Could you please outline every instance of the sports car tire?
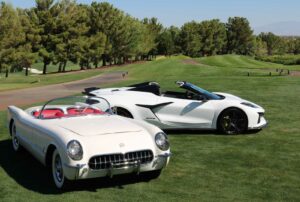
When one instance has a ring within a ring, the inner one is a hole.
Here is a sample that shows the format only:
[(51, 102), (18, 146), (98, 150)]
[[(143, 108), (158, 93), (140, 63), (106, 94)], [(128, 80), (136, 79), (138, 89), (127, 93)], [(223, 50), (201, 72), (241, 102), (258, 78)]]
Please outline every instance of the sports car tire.
[(22, 146), (20, 144), (19, 139), (16, 133), (16, 126), (14, 122), (12, 122), (11, 127), (10, 131), (11, 130), (12, 145), (15, 152), (20, 152), (22, 150)]
[(132, 114), (127, 110), (122, 108), (117, 107), (115, 110), (117, 115), (129, 118), (133, 118)]
[(52, 158), (51, 170), (53, 179), (55, 186), (59, 189), (65, 189), (67, 186), (68, 188), (69, 180), (66, 179), (64, 175), (63, 166), (60, 155), (59, 154), (56, 148), (53, 153)]
[(237, 108), (228, 108), (221, 113), (218, 120), (218, 129), (221, 133), (226, 134), (239, 134), (243, 133), (247, 130), (248, 124), (248, 122), (246, 114), (241, 110)]

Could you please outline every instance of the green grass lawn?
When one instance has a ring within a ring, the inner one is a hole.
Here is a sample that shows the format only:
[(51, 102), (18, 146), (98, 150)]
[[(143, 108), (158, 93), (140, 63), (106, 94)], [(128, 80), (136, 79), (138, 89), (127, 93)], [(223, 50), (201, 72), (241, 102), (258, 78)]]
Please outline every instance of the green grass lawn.
[(213, 66), (222, 67), (238, 68), (255, 69), (283, 69), (296, 70), (300, 70), (300, 65), (285, 65), (267, 62), (260, 61), (258, 60), (254, 60), (253, 57), (236, 55), (220, 55), (222, 56), (205, 57), (198, 59), (199, 62), (205, 64)]
[[(162, 59), (148, 63), (125, 66), (121, 69), (130, 72), (127, 80), (112, 86), (119, 86), (147, 80), (154, 80), (159, 82), (164, 89), (177, 89), (174, 80), (187, 80), (209, 90), (232, 93), (254, 102), (266, 108), (266, 117), (269, 122), (269, 127), (255, 134), (233, 136), (219, 135), (209, 132), (168, 132), (173, 155), (167, 168), (158, 179), (147, 182), (139, 180), (132, 176), (126, 177), (117, 177), (111, 180), (105, 179), (77, 182), (71, 190), (64, 192), (59, 192), (55, 189), (45, 168), (26, 152), (16, 155), (12, 150), (7, 129), (4, 127), (6, 112), (0, 112), (0, 201), (133, 201), (290, 201), (300, 201), (300, 77), (288, 76), (267, 76), (261, 73), (256, 76), (247, 77), (244, 73), (252, 69), (267, 67), (276, 68), (277, 64), (260, 62), (239, 56), (218, 56), (210, 58), (198, 59), (207, 66), (199, 65), (183, 64), (184, 56)], [(105, 71), (115, 71), (114, 67)]]

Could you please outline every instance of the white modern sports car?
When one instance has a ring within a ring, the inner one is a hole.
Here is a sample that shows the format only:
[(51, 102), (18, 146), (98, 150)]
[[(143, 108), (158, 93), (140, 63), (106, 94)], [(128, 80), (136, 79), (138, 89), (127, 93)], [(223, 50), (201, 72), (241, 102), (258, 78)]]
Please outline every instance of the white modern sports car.
[(63, 188), (72, 180), (109, 176), (134, 172), (139, 173), (143, 172), (143, 176), (149, 179), (158, 177), (161, 171), (168, 163), (170, 155), (169, 141), (166, 135), (157, 127), (147, 123), (122, 117), (111, 113), (111, 108), (109, 104), (105, 99), (101, 98), (94, 99), (87, 96), (80, 97), (71, 97), (61, 98), (49, 101), (43, 106), (38, 106), (23, 110), (14, 106), (8, 107), (8, 124), (12, 140), (13, 150), (18, 151), (24, 147), (30, 152), (41, 162), (45, 165), (50, 167), (54, 182), (57, 188)]
[(175, 82), (181, 89), (181, 91), (175, 92), (171, 91), (161, 92), (159, 84), (155, 82), (148, 82), (132, 85), (127, 87), (115, 88), (98, 89), (94, 87), (85, 89), (83, 93), (92, 96), (100, 96), (108, 100), (117, 114), (127, 117), (146, 121), (155, 125), (163, 129), (203, 129), (218, 130), (223, 133), (228, 134), (239, 134), (252, 129), (259, 130), (266, 126), (267, 122), (264, 117), (265, 110), (258, 105), (233, 95), (224, 93), (212, 93), (188, 82), (182, 81)]

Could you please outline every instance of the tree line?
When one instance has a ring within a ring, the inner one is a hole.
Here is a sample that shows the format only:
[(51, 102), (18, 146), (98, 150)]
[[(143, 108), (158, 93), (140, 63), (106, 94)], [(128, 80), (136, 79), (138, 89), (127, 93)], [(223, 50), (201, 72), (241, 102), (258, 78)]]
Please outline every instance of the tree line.
[(79, 64), (81, 69), (89, 69), (95, 67), (117, 64), (122, 64), (139, 60), (150, 60), (158, 54), (170, 55), (179, 53), (194, 57), (232, 53), (246, 55), (256, 55), (292, 53), (297, 55), (300, 51), (300, 40), (296, 38), (283, 38), (270, 33), (263, 33), (258, 36), (254, 35), (247, 18), (237, 17), (229, 18), (227, 23), (223, 23), (216, 19), (199, 22), (194, 21), (186, 23), (180, 28), (173, 26), (166, 28), (155, 18), (147, 18), (140, 20), (125, 13), (106, 2), (94, 2), (90, 5), (77, 4), (75, 0), (36, 0), (35, 7), (28, 9), (15, 8), (1, 1), (0, 8), (0, 72), (6, 72), (7, 77), (9, 72), (22, 71), (24, 67), (28, 76), (28, 69), (37, 61), (43, 62), (43, 74), (47, 74), (47, 68), (50, 63), (57, 65), (59, 72), (64, 72), (68, 61)]

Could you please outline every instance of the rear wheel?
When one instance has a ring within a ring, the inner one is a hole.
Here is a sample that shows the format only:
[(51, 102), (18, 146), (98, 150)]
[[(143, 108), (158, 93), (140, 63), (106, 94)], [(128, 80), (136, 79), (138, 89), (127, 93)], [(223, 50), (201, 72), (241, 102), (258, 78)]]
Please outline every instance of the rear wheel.
[(121, 108), (116, 107), (114, 110), (117, 115), (129, 118), (132, 118), (133, 120), (133, 116), (132, 115), (128, 110)]
[(246, 115), (242, 110), (235, 108), (229, 108), (222, 112), (218, 120), (218, 128), (220, 132), (227, 134), (239, 134), (243, 133), (247, 130), (248, 124), (247, 116)]
[(20, 141), (19, 140), (19, 136), (18, 138), (17, 134), (16, 130), (17, 132), (16, 126), (14, 122), (11, 123), (11, 127), (10, 129), (11, 131), (12, 145), (15, 152), (19, 152), (21, 149)]

